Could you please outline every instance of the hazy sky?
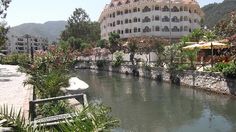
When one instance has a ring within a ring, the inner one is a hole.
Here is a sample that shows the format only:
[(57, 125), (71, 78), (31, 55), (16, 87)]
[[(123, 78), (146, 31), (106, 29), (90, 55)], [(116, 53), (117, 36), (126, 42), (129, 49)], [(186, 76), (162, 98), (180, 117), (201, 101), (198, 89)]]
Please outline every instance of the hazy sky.
[[(37, 23), (43, 23), (47, 21), (63, 20), (67, 20), (68, 18), (73, 12), (75, 8), (82, 8), (86, 10), (92, 20), (98, 20), (100, 13), (104, 7), (106, 3), (108, 3), (112, 0), (12, 0), (12, 1), (9, 8), (8, 9), (7, 21), (10, 26), (14, 26), (19, 25), (23, 23), (28, 23), (32, 22)], [(222, 2), (224, 0), (198, 0), (200, 6), (203, 6), (210, 3), (218, 2)]]

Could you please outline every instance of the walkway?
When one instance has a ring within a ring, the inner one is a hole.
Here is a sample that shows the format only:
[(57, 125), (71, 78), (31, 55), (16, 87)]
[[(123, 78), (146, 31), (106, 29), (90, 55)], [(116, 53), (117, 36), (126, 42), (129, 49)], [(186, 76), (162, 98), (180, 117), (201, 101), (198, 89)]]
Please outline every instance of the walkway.
[(0, 105), (6, 104), (10, 107), (13, 105), (16, 111), (22, 109), (23, 112), (26, 118), (27, 118), (28, 114), (28, 103), (30, 98), (30, 92), (29, 87), (24, 87), (23, 83), (26, 78), (26, 74), (22, 73), (21, 73), (17, 71), (19, 67), (18, 66), (2, 65), (0, 63)]

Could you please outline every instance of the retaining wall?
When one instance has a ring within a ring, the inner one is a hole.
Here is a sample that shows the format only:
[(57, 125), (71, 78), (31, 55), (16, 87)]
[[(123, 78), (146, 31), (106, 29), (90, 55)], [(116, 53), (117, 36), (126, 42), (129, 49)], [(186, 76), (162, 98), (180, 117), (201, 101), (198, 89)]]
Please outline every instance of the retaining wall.
[(91, 63), (85, 62), (79, 62), (76, 67), (79, 68), (86, 68), (90, 69), (108, 71), (112, 72), (116, 72), (126, 74), (131, 74), (137, 76), (153, 79), (157, 80), (158, 81), (162, 81), (174, 83), (180, 85), (185, 85), (217, 93), (231, 95), (236, 96), (236, 80), (225, 78), (222, 74), (218, 73), (206, 72), (194, 71), (188, 70), (190, 71), (177, 71), (173, 73), (170, 72), (163, 68), (156, 68), (146, 69), (142, 67), (133, 66), (127, 65), (123, 65), (119, 67), (114, 68), (109, 64), (101, 68), (97, 67), (95, 62), (89, 62)]

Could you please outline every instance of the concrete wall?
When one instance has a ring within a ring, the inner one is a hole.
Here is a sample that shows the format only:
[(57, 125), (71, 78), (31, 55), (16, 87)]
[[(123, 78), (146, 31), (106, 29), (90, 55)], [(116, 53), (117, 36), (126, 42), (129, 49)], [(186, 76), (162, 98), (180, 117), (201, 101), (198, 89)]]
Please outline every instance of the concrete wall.
[(77, 64), (77, 68), (85, 68), (97, 70), (102, 70), (106, 71), (115, 72), (126, 74), (130, 74), (142, 77), (153, 79), (160, 81), (170, 82), (173, 83), (180, 85), (185, 85), (193, 87), (200, 89), (217, 93), (231, 95), (236, 96), (236, 80), (229, 79), (225, 78), (222, 74), (218, 73), (205, 72), (193, 71), (179, 71), (172, 73), (163, 68), (156, 68), (146, 69), (143, 67), (125, 65), (115, 68), (113, 67), (109, 64), (103, 68), (99, 68), (97, 67), (95, 62), (80, 62)]

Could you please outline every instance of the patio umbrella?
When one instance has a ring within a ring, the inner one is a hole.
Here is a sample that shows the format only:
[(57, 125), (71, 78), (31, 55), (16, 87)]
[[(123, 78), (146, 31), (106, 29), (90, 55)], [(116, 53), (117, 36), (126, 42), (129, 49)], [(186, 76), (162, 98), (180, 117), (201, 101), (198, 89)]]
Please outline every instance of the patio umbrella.
[(88, 88), (90, 86), (88, 84), (76, 77), (71, 77), (69, 80), (69, 82), (70, 86), (65, 89), (69, 90), (84, 90)]
[(201, 47), (198, 48), (203, 49), (212, 49), (210, 48), (216, 49), (220, 49), (229, 48), (230, 46), (226, 44), (217, 42), (209, 42), (205, 43), (199, 46)]
[(226, 44), (217, 42), (206, 42), (208, 43), (203, 43), (190, 45), (182, 48), (188, 50), (193, 50), (194, 48), (205, 49), (212, 49), (210, 48), (217, 49), (221, 49), (228, 48), (230, 47)]
[(5, 54), (1, 53), (0, 52), (0, 56), (7, 56)]
[(188, 50), (194, 50), (192, 49), (198, 48), (202, 45), (199, 44), (191, 44), (193, 45), (189, 45), (182, 48)]

